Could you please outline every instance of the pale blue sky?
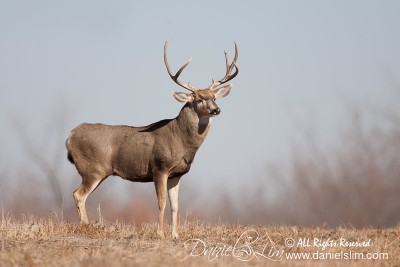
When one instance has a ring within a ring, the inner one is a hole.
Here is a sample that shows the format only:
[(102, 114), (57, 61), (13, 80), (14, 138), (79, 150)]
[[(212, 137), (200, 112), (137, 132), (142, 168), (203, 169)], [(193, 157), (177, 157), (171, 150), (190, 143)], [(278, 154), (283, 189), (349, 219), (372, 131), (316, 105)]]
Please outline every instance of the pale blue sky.
[(173, 99), (171, 92), (182, 89), (170, 80), (163, 62), (163, 45), (165, 40), (169, 40), (169, 63), (175, 71), (192, 56), (192, 62), (182, 75), (181, 79), (199, 87), (205, 87), (214, 79), (222, 78), (225, 71), (223, 52), (225, 48), (232, 59), (235, 41), (238, 45), (240, 74), (233, 80), (234, 87), (230, 95), (218, 102), (222, 111), (220, 116), (214, 119), (208, 138), (200, 149), (192, 169), (184, 181), (204, 189), (223, 184), (228, 181), (248, 180), (264, 171), (264, 164), (271, 160), (279, 161), (288, 155), (291, 143), (305, 131), (300, 127), (311, 124), (320, 135), (321, 142), (333, 142), (338, 129), (346, 120), (345, 100), (376, 105), (386, 104), (394, 101), (392, 79), (400, 81), (400, 1), (392, 1), (0, 1), (0, 103), (1, 147), (0, 158), (10, 163), (20, 156), (14, 153), (17, 141), (13, 134), (10, 118), (21, 117), (30, 125), (30, 135), (41, 139), (45, 138), (39, 127), (50, 120), (53, 113), (62, 113), (65, 106), (71, 115), (66, 128), (71, 129), (81, 122), (98, 122), (139, 126), (177, 115), (182, 105)]

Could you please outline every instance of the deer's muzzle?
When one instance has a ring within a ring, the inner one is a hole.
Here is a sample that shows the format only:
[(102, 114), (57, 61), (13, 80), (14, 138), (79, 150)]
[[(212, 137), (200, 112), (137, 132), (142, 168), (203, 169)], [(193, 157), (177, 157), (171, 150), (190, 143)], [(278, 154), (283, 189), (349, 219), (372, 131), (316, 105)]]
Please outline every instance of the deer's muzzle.
[(213, 115), (219, 115), (221, 111), (220, 108), (218, 108), (214, 109), (211, 113)]

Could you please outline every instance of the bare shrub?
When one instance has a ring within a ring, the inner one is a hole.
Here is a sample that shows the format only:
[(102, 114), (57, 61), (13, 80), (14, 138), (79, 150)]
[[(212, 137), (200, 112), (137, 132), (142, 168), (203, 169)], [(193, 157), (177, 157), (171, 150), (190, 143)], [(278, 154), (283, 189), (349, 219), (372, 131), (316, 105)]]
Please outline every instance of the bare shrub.
[[(70, 211), (72, 206), (65, 203), (66, 194), (64, 190), (71, 186), (71, 179), (65, 180), (65, 153), (64, 142), (65, 130), (67, 123), (66, 113), (57, 113), (51, 112), (52, 116), (41, 121), (40, 126), (34, 123), (29, 124), (30, 120), (17, 117), (12, 117), (10, 130), (14, 132), (15, 138), (19, 145), (14, 148), (17, 152), (18, 156), (18, 160), (7, 165), (7, 170), (12, 174), (7, 178), (10, 182), (6, 186), (2, 187), (2, 200), (7, 210), (12, 210), (17, 214), (23, 214), (44, 215), (50, 212), (57, 212), (62, 219), (64, 211)], [(3, 191), (8, 193), (3, 195)]]
[(255, 224), (290, 224), (310, 226), (326, 224), (332, 226), (349, 225), (355, 227), (388, 227), (397, 225), (400, 220), (400, 203), (399, 199), (400, 185), (400, 116), (393, 111), (381, 111), (362, 110), (357, 108), (350, 111), (351, 115), (348, 124), (338, 136), (338, 143), (333, 147), (323, 149), (313, 138), (306, 136), (304, 145), (299, 144), (293, 145), (291, 159), (286, 163), (268, 165), (267, 175), (258, 179), (253, 185), (243, 186), (237, 194), (241, 196), (240, 201), (235, 201), (232, 196), (224, 195), (217, 213), (225, 220), (232, 221), (232, 217), (240, 218), (241, 222)]

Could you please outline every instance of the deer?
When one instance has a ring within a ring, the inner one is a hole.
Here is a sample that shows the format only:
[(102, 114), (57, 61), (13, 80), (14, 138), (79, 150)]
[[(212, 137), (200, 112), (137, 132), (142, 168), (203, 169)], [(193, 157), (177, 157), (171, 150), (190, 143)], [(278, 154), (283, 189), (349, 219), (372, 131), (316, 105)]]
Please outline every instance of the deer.
[(164, 227), (164, 213), (166, 205), (166, 197), (167, 191), (171, 209), (172, 225), (172, 239), (179, 238), (177, 228), (179, 184), (182, 176), (189, 172), (197, 151), (207, 136), (211, 123), (211, 118), (219, 115), (221, 111), (215, 100), (226, 96), (231, 92), (232, 84), (223, 85), (236, 77), (239, 71), (236, 63), (238, 56), (238, 49), (235, 42), (235, 56), (230, 64), (225, 50), (226, 74), (221, 80), (214, 81), (204, 89), (198, 89), (188, 83), (181, 82), (178, 78), (191, 61), (186, 62), (174, 75), (168, 63), (167, 56), (167, 49), (168, 41), (164, 45), (164, 63), (171, 79), (180, 86), (190, 91), (190, 93), (180, 92), (173, 92), (173, 97), (179, 102), (185, 103), (176, 118), (162, 120), (140, 128), (131, 126), (82, 123), (71, 131), (66, 141), (69, 161), (74, 164), (82, 179), (80, 186), (73, 192), (73, 196), (81, 224), (85, 225), (89, 224), (86, 208), (86, 201), (89, 195), (109, 176), (118, 176), (125, 180), (136, 182), (154, 182), (159, 211), (157, 233), (160, 238), (165, 238)]

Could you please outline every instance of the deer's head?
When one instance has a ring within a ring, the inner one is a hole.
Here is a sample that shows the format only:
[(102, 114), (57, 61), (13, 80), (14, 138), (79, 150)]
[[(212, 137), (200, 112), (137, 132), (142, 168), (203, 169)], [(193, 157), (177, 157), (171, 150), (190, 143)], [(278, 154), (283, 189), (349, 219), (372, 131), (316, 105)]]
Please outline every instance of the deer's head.
[[(173, 75), (167, 61), (167, 42), (165, 42), (164, 49), (164, 61), (168, 72), (172, 80), (179, 85), (188, 90), (192, 93), (174, 92), (173, 95), (177, 101), (191, 104), (199, 117), (200, 118), (205, 118), (218, 115), (221, 111), (215, 101), (219, 98), (227, 96), (232, 88), (232, 84), (230, 84), (220, 87), (223, 84), (233, 79), (238, 74), (239, 70), (236, 64), (236, 61), (238, 57), (238, 50), (235, 42), (235, 57), (230, 65), (225, 51), (226, 71), (225, 77), (216, 82), (212, 81), (211, 85), (210, 85), (204, 89), (198, 89), (187, 83), (183, 83), (177, 79), (191, 61), (191, 59), (181, 67), (175, 75)], [(231, 74), (234, 68), (235, 72)]]

